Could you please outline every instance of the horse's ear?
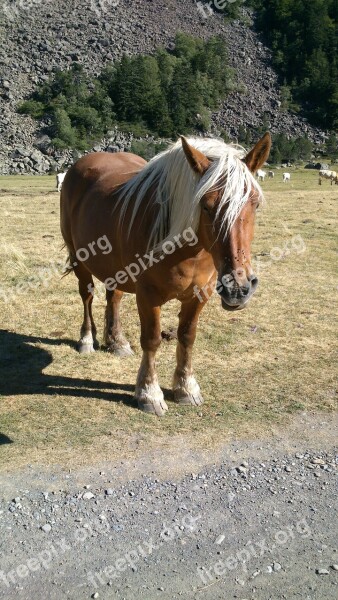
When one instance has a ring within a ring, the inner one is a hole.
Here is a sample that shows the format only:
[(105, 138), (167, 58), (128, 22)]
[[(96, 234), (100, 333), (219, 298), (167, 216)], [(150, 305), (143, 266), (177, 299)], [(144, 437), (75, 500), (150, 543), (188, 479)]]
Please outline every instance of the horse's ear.
[(206, 172), (209, 167), (211, 163), (207, 157), (202, 153), (198, 150), (190, 145), (184, 136), (181, 136), (182, 146), (186, 157), (190, 165), (194, 172), (202, 176)]
[(271, 147), (272, 142), (270, 133), (266, 132), (264, 136), (260, 139), (254, 147), (247, 155), (243, 160), (251, 172), (254, 173), (263, 166), (267, 159), (269, 155)]

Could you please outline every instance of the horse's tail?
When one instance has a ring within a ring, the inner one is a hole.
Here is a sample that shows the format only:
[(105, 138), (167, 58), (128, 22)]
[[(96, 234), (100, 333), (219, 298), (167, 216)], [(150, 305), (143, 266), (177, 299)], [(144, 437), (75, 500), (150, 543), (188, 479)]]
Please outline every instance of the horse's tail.
[(62, 278), (70, 274), (74, 270), (74, 266), (76, 259), (76, 255), (74, 247), (72, 242), (72, 238), (69, 225), (69, 220), (67, 217), (67, 211), (65, 205), (65, 201), (66, 185), (61, 187), (60, 202), (60, 224), (61, 232), (64, 242), (64, 243), (61, 249), (67, 248), (68, 252), (67, 260), (62, 273)]
[(63, 249), (67, 247), (68, 251), (68, 254), (65, 266), (62, 274), (62, 278), (66, 277), (68, 275), (72, 272), (74, 271), (74, 265), (76, 256), (75, 253), (74, 249), (70, 247), (66, 242), (62, 247), (61, 249)]

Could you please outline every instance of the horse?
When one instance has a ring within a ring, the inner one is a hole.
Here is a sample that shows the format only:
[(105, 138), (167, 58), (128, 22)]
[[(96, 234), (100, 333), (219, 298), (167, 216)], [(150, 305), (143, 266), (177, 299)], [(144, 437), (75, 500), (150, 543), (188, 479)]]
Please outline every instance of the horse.
[(56, 183), (57, 191), (60, 192), (61, 192), (63, 182), (65, 178), (66, 174), (66, 172), (62, 173), (60, 173), (56, 175)]
[(283, 175), (283, 181), (284, 183), (290, 181), (291, 179), (291, 174), (287, 172), (284, 172)]
[(155, 371), (155, 356), (161, 342), (160, 307), (172, 299), (178, 299), (181, 304), (177, 334), (177, 363), (173, 381), (174, 400), (181, 405), (201, 405), (203, 398), (192, 368), (192, 352), (199, 315), (216, 287), (224, 310), (235, 311), (245, 307), (256, 290), (259, 281), (252, 269), (250, 253), (254, 230), (255, 212), (264, 195), (253, 174), (267, 161), (271, 147), (271, 137), (268, 131), (247, 154), (241, 148), (213, 139), (187, 139), (183, 137), (148, 163), (142, 158), (130, 153), (92, 153), (81, 158), (68, 170), (61, 192), (61, 232), (69, 253), (67, 272), (75, 271), (84, 308), (84, 315), (78, 348), (81, 353), (88, 353), (98, 348), (92, 309), (94, 290), (93, 275), (106, 285), (106, 306), (104, 335), (106, 348), (118, 356), (129, 356), (132, 350), (122, 331), (119, 310), (123, 293), (135, 293), (141, 325), (141, 345), (143, 353), (136, 383), (135, 394), (139, 409), (162, 417), (168, 409)]
[(273, 171), (269, 170), (271, 171), (268, 171), (268, 178), (274, 178), (275, 175)]
[(322, 183), (322, 179), (326, 179), (330, 180), (331, 184), (332, 187), (333, 183), (337, 184), (338, 180), (337, 172), (336, 171), (326, 170), (320, 170), (319, 173), (319, 185), (323, 184)]
[(264, 181), (266, 176), (266, 172), (262, 170), (258, 169), (260, 170), (257, 170), (257, 174), (258, 180)]

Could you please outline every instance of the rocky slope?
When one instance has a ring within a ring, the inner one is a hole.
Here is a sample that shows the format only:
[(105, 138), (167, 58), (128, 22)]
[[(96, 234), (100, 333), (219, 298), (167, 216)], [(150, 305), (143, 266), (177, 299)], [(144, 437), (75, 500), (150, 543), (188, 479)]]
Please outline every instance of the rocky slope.
[[(260, 125), (264, 113), (269, 119), (272, 132), (281, 131), (293, 136), (307, 134), (312, 140), (319, 142), (323, 140), (323, 132), (313, 128), (302, 118), (280, 111), (280, 97), (277, 76), (271, 67), (271, 58), (269, 52), (260, 41), (253, 28), (243, 22), (226, 23), (221, 15), (214, 14), (207, 17), (194, 0), (76, 0), (70, 2), (63, 0), (33, 0), (27, 3), (9, 0), (2, 0), (2, 10), (0, 14), (0, 173), (13, 172), (47, 172), (51, 167), (57, 169), (73, 158), (69, 154), (52, 156), (46, 154), (45, 144), (37, 125), (30, 117), (18, 115), (15, 107), (37, 84), (46, 80), (56, 68), (66, 68), (74, 61), (81, 62), (90, 73), (98, 73), (104, 65), (121, 57), (123, 53), (150, 53), (158, 46), (171, 47), (177, 29), (205, 38), (214, 34), (222, 35), (229, 49), (230, 63), (236, 70), (238, 79), (243, 91), (230, 94), (219, 111), (212, 117), (216, 128), (223, 127), (231, 138), (235, 138), (240, 125), (247, 127)], [(130, 136), (116, 136), (114, 131), (109, 138), (97, 146), (104, 149), (108, 143), (122, 149), (130, 145)], [(246, 23), (250, 20), (250, 13), (245, 12)]]

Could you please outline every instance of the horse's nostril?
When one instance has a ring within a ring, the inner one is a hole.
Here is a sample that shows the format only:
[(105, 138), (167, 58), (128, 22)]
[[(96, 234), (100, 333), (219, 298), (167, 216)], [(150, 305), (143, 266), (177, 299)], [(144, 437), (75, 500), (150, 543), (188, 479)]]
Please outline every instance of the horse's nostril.
[(254, 275), (253, 275), (249, 277), (249, 280), (251, 284), (252, 289), (255, 289), (257, 287), (258, 283), (258, 278)]

